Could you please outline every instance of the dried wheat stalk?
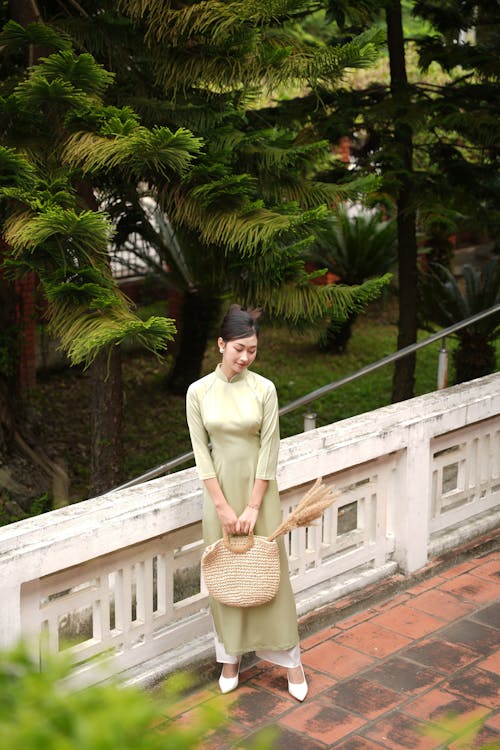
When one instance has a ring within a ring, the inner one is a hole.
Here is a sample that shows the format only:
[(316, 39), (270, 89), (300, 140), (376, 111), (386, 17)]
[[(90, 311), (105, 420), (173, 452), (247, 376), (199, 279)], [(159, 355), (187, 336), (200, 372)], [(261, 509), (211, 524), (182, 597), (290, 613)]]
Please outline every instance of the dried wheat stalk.
[(307, 526), (322, 515), (327, 508), (338, 498), (339, 493), (325, 486), (322, 482), (321, 476), (308, 491), (294, 510), (282, 524), (267, 539), (271, 541), (295, 528)]

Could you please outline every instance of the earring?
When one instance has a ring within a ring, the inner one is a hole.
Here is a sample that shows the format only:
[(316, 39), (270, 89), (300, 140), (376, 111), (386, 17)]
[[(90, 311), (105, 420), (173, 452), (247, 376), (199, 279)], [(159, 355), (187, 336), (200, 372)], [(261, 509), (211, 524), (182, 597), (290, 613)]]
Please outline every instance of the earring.
[(224, 352), (224, 347), (223, 349), (221, 346), (219, 350), (222, 355)]

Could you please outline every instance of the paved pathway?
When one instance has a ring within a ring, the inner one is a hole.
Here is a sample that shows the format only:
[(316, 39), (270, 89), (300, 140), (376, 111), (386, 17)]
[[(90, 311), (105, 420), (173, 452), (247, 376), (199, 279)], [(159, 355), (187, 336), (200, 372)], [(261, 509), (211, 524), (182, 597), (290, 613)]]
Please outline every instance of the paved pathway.
[[(431, 750), (435, 748), (455, 750), (490, 747), (500, 748), (500, 551), (490, 536), (486, 545), (473, 547), (456, 562), (437, 561), (409, 582), (400, 575), (364, 594), (364, 604), (349, 597), (325, 610), (320, 629), (302, 639), (303, 661), (310, 687), (308, 698), (301, 705), (287, 693), (284, 671), (257, 661), (242, 673), (238, 690), (222, 697), (214, 680), (171, 709), (165, 723), (154, 728), (167, 738), (171, 724), (193, 725), (198, 706), (217, 706), (228, 717), (228, 725), (203, 738), (199, 746), (204, 750), (247, 747), (272, 727), (277, 733), (269, 746), (278, 750), (401, 750)], [(481, 728), (476, 738), (458, 741), (454, 726), (442, 729), (443, 719), (450, 713), (458, 715), (461, 721), (479, 720)], [(428, 735), (429, 723), (440, 725)], [(302, 629), (311, 629), (311, 622), (306, 619)]]

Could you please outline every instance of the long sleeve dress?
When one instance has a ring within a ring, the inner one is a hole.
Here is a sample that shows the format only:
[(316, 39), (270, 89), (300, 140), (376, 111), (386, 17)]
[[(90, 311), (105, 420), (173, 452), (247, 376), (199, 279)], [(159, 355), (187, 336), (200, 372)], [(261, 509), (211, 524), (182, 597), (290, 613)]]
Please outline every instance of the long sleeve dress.
[[(259, 513), (255, 529), (256, 534), (269, 536), (281, 523), (281, 511), (276, 476), (279, 445), (279, 422), (276, 389), (271, 381), (249, 370), (236, 374), (229, 382), (218, 364), (215, 371), (195, 382), (189, 387), (186, 402), (187, 419), (198, 473), (201, 480), (217, 477), (225, 498), (239, 516), (250, 499), (255, 479), (269, 480)], [(229, 607), (210, 598), (210, 604), (217, 636), (228, 654), (238, 655), (251, 651), (286, 651), (297, 645), (299, 641), (295, 603), (289, 579), (288, 562), (283, 540), (279, 537), (280, 563), (280, 588), (274, 600), (261, 606), (248, 608)], [(207, 546), (222, 537), (221, 525), (212, 499), (204, 486), (203, 517), (203, 536)]]

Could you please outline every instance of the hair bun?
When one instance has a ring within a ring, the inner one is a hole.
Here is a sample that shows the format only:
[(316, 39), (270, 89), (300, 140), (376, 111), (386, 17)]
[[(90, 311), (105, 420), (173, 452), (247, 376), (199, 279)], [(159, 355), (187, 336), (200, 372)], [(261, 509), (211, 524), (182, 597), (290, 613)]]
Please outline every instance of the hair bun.
[(247, 310), (247, 311), (251, 318), (256, 321), (259, 320), (260, 317), (262, 313), (262, 309), (260, 308), (254, 308)]
[(229, 341), (254, 335), (258, 335), (258, 319), (261, 314), (261, 308), (254, 308), (250, 310), (245, 309), (240, 304), (233, 303), (229, 307), (227, 312), (222, 322), (220, 330), (220, 337), (225, 341)]

